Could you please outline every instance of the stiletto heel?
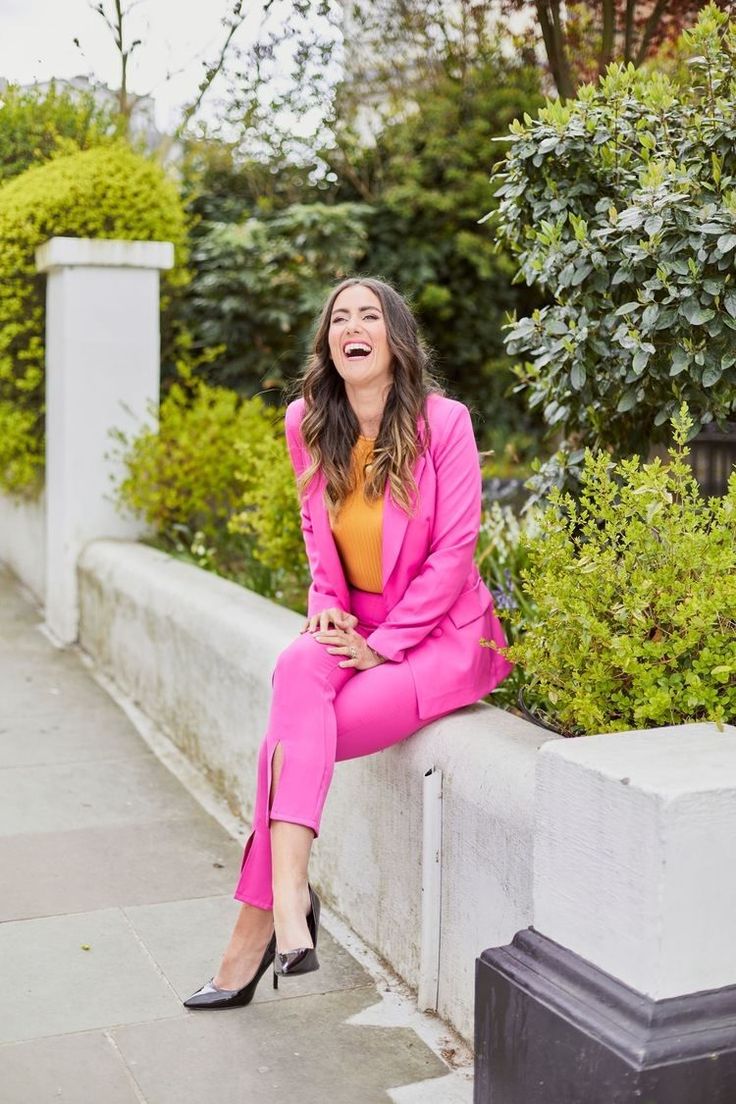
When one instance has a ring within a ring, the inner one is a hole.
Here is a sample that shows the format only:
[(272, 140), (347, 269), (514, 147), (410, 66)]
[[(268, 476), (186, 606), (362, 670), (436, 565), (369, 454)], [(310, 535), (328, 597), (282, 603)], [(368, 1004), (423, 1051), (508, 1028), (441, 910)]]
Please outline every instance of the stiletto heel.
[(302, 974), (320, 969), (316, 951), (319, 926), (320, 907), (321, 903), (317, 894), (308, 882), (311, 907), (307, 919), (308, 929), (313, 943), (312, 947), (295, 949), (291, 951), (283, 952), (276, 951), (274, 959), (274, 988), (277, 988), (278, 976), (286, 976), (294, 974)]
[(268, 944), (254, 976), (246, 985), (239, 989), (233, 990), (222, 989), (214, 985), (212, 978), (188, 999), (183, 1002), (185, 1007), (196, 1009), (211, 1008), (221, 1008), (247, 1005), (252, 999), (260, 979), (273, 961), (276, 950), (276, 938), (275, 931)]

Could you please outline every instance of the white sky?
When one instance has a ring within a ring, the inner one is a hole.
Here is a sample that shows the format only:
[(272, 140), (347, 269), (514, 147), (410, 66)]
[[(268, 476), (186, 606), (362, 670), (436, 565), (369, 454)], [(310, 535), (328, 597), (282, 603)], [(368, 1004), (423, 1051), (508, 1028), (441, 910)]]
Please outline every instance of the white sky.
[[(0, 76), (22, 84), (86, 74), (114, 88), (120, 86), (118, 56), (111, 36), (100, 15), (92, 10), (87, 0), (0, 0)], [(153, 93), (157, 107), (157, 126), (167, 130), (176, 120), (176, 109), (194, 97), (203, 72), (202, 61), (216, 58), (225, 33), (220, 21), (230, 8), (228, 0), (139, 0), (129, 16), (130, 40), (141, 37), (143, 44), (136, 48), (129, 69), (128, 87), (135, 93)], [(252, 8), (254, 18), (248, 18), (233, 40), (243, 48), (252, 40), (262, 10), (258, 0), (245, 0), (245, 6)], [(210, 112), (215, 110), (217, 82), (206, 94)], [(73, 37), (79, 38), (84, 57), (73, 43)], [(167, 72), (184, 71), (166, 81)], [(114, 6), (106, 0), (106, 10)]]

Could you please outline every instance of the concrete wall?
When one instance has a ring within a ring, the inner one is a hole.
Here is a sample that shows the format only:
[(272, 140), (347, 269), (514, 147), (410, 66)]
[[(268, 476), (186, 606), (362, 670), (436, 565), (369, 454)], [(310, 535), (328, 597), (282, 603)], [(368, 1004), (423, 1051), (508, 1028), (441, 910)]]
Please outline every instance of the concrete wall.
[(0, 561), (6, 564), (14, 573), (35, 595), (42, 603), (45, 597), (45, 564), (46, 522), (45, 499), (43, 493), (38, 499), (28, 499), (0, 492)]
[[(472, 1042), (475, 958), (485, 947), (504, 944), (532, 920), (532, 833), (534, 773), (537, 750), (550, 734), (506, 712), (481, 703), (444, 718), (394, 747), (365, 758), (337, 763), (309, 872), (331, 906), (416, 989), (419, 984), (420, 957), (423, 778), (432, 766), (443, 771), (442, 885), (438, 1014)], [(102, 539), (86, 545), (79, 562), (80, 645), (211, 780), (233, 809), (250, 823), (255, 792), (256, 756), (266, 725), (273, 666), (280, 651), (295, 637), (303, 621), (298, 615), (229, 582), (140, 544)]]

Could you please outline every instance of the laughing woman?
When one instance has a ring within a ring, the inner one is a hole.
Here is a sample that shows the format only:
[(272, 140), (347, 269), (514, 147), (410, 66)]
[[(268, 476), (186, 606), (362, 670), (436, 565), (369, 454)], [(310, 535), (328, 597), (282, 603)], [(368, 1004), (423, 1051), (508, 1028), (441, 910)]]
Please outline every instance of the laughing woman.
[(497, 652), (478, 643), (481, 637), (507, 643), (474, 559), (481, 517), (481, 473), (468, 407), (445, 396), (431, 375), (413, 315), (399, 293), (379, 279), (345, 279), (330, 295), (320, 317), (310, 358), (285, 418), (286, 438), (300, 493), (302, 527), (311, 573), (307, 619), (298, 637), (280, 653), (273, 671), (269, 722), (260, 748), (253, 829), (245, 845), (235, 899), (243, 904), (217, 973), (184, 1003), (191, 1008), (218, 1008), (248, 1004), (263, 973), (273, 964), (273, 978), (316, 970), (320, 901), (308, 879), (308, 860), (337, 761), (368, 755), (407, 738), (429, 722), (489, 694), (509, 673), (512, 665)]

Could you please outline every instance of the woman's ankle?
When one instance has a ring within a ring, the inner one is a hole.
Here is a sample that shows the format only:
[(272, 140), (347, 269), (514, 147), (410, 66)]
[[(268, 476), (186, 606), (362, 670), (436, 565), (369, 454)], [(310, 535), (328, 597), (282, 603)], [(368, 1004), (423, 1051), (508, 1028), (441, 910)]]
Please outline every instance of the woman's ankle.
[(310, 900), (308, 883), (306, 878), (301, 882), (291, 881), (273, 885), (273, 915), (275, 916), (284, 911), (289, 911), (300, 906), (305, 903), (308, 911)]

